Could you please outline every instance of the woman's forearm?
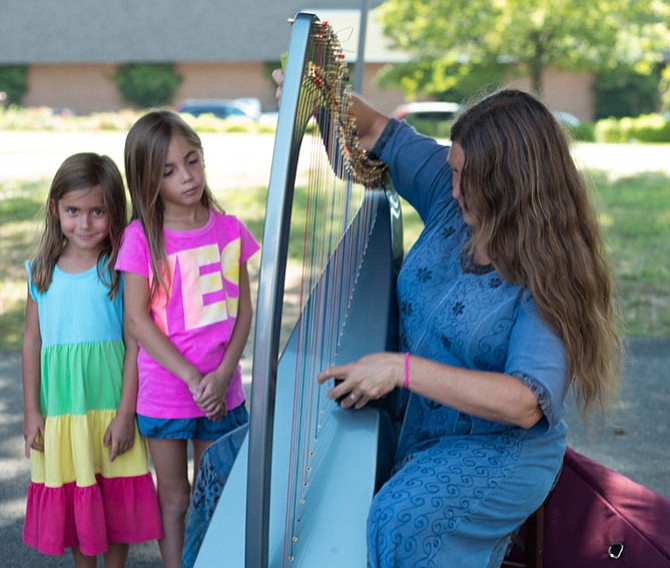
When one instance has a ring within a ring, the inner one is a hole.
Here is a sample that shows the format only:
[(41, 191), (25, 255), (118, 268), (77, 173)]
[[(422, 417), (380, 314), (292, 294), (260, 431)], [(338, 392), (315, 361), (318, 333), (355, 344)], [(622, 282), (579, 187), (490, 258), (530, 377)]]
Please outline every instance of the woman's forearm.
[(356, 123), (360, 144), (365, 150), (370, 151), (374, 146), (384, 130), (390, 118), (376, 109), (372, 105), (359, 95), (351, 93), (352, 111), (356, 119)]
[(526, 385), (514, 377), (501, 373), (469, 370), (438, 363), (411, 355), (409, 362), (409, 387), (411, 391), (468, 414), (497, 422), (509, 423), (525, 428), (529, 428), (536, 424), (543, 416), (536, 397)]

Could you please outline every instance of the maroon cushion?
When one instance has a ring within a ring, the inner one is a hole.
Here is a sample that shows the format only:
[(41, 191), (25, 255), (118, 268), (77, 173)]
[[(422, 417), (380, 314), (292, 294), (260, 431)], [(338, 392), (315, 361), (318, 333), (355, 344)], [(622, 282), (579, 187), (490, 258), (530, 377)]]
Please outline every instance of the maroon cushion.
[[(544, 545), (543, 568), (595, 568), (604, 567), (659, 568), (670, 567), (670, 500), (649, 489), (573, 450), (568, 447), (558, 482), (545, 504), (544, 523)], [(520, 559), (519, 551), (513, 551), (513, 558)]]

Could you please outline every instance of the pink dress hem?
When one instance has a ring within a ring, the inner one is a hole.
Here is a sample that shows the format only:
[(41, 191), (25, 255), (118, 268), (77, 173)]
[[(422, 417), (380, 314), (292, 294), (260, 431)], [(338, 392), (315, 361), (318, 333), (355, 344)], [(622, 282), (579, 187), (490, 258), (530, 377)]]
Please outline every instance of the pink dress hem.
[(42, 553), (52, 555), (62, 555), (66, 548), (79, 548), (83, 554), (91, 556), (103, 553), (108, 549), (108, 543), (137, 543), (162, 538), (161, 520), (152, 477), (149, 473), (137, 477), (107, 478), (96, 475), (96, 485), (80, 488), (73, 482), (55, 488), (31, 482), (28, 489), (27, 510), (24, 527), (23, 542)]

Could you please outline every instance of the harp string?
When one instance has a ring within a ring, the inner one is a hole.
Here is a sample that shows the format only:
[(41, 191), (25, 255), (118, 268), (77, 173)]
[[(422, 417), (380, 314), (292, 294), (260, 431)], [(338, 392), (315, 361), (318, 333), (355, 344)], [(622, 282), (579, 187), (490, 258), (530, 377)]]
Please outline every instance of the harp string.
[[(295, 358), (295, 380), (285, 523), (283, 565), (289, 565), (299, 553), (301, 529), (317, 511), (312, 494), (321, 463), (326, 459), (328, 448), (336, 433), (335, 412), (344, 412), (326, 396), (332, 384), (318, 385), (315, 378), (319, 371), (335, 362), (351, 299), (376, 212), (364, 198), (366, 186), (379, 187), (384, 165), (370, 161), (359, 146), (348, 95), (348, 71), (336, 36), (326, 23), (316, 23), (313, 29), (315, 48), (313, 60), (307, 63), (303, 81), (305, 88), (304, 104), (317, 119), (310, 141), (310, 163), (307, 183), (300, 286), (300, 317), (296, 327), (298, 349)], [(351, 237), (342, 239), (348, 230)]]

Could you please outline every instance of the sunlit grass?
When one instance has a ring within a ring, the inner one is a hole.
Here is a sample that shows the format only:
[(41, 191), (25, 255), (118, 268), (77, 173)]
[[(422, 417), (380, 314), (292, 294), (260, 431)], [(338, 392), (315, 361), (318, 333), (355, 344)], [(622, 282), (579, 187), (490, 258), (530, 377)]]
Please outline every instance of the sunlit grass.
[[(609, 255), (619, 289), (625, 324), (625, 333), (630, 336), (670, 336), (670, 206), (670, 177), (661, 173), (645, 173), (611, 180), (603, 171), (590, 171), (589, 176), (596, 188), (595, 197)], [(24, 262), (32, 255), (42, 216), (42, 209), (48, 186), (49, 180), (13, 181), (0, 183), (0, 351), (11, 352), (20, 350), (26, 289)], [(243, 220), (258, 239), (262, 239), (267, 193), (266, 187), (248, 188), (240, 190), (221, 190), (214, 187), (213, 191), (223, 207)], [(296, 220), (305, 218), (306, 200), (303, 190), (297, 187), (293, 215), (296, 225), (290, 236), (289, 259), (299, 257), (304, 245), (304, 227)], [(407, 251), (419, 234), (422, 224), (416, 213), (406, 203), (403, 207), (404, 245)]]
[(627, 336), (670, 336), (670, 239), (670, 177), (659, 173), (645, 173), (609, 181), (603, 172), (593, 172), (592, 176), (597, 186), (597, 202), (601, 216), (606, 222), (602, 223), (608, 254), (614, 270), (621, 300)]

